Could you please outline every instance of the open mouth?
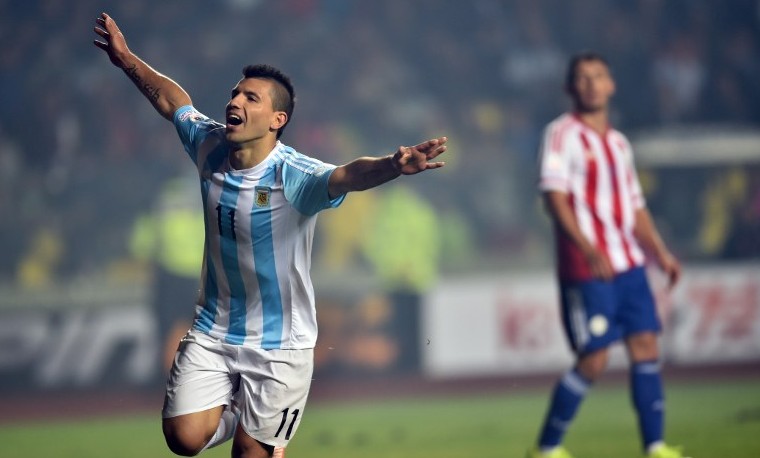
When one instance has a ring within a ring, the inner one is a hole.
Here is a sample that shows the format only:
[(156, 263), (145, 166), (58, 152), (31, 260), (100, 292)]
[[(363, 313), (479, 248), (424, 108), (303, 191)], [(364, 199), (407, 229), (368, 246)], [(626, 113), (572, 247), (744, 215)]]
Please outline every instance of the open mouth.
[(228, 125), (230, 125), (234, 126), (242, 124), (243, 121), (241, 117), (235, 114), (228, 114), (226, 120)]

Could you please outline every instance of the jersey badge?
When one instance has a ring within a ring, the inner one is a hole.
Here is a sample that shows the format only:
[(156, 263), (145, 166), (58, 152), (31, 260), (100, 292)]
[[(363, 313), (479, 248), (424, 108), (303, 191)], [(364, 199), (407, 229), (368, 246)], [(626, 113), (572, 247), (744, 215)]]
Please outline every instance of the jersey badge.
[(558, 171), (562, 169), (562, 159), (559, 152), (551, 152), (547, 155), (546, 162), (546, 168), (551, 171)]
[(320, 176), (322, 175), (330, 169), (325, 165), (320, 165), (314, 169), (313, 174), (315, 176)]
[(595, 315), (589, 320), (588, 327), (592, 335), (599, 337), (603, 335), (608, 331), (609, 325), (607, 319), (602, 315)]
[(256, 196), (255, 199), (255, 205), (258, 207), (268, 207), (270, 204), (271, 188), (269, 187), (257, 186), (255, 189)]
[(194, 122), (202, 121), (205, 117), (201, 113), (196, 110), (192, 109), (187, 111), (183, 113), (179, 116), (179, 121), (184, 122), (190, 119)]

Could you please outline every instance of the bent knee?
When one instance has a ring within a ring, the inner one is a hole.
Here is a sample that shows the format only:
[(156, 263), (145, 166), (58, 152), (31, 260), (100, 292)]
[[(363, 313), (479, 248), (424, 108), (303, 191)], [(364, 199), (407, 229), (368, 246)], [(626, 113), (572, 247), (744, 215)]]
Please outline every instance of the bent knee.
[(609, 358), (608, 350), (605, 348), (593, 352), (583, 356), (577, 361), (577, 369), (587, 380), (596, 380), (605, 370), (607, 366)]
[(163, 425), (163, 432), (166, 443), (169, 449), (174, 453), (181, 456), (196, 456), (203, 450), (209, 438), (206, 432), (199, 428), (186, 425), (180, 425), (164, 420)]
[(643, 333), (635, 334), (628, 337), (625, 342), (630, 358), (635, 362), (655, 360), (659, 358), (659, 351), (658, 338), (656, 334), (651, 332), (645, 332)]
[(232, 456), (238, 458), (268, 458), (274, 456), (275, 447), (271, 445), (265, 444), (251, 437), (240, 428), (236, 432), (232, 447)]

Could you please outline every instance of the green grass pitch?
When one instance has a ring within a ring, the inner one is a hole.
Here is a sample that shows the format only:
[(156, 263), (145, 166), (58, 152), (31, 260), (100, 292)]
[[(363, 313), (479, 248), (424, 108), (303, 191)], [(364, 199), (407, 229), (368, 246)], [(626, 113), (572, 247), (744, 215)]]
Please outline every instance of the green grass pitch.
[[(374, 402), (327, 404), (315, 403), (308, 407), (303, 422), (288, 450), (288, 458), (334, 458), (338, 457), (385, 458), (521, 458), (536, 436), (548, 398), (548, 390), (526, 390), (509, 393), (454, 397), (425, 397)], [(760, 384), (756, 381), (667, 383), (667, 434), (669, 443), (685, 445), (689, 455), (695, 458), (760, 458)], [(164, 445), (157, 416), (107, 417), (78, 421), (0, 425), (0, 458), (54, 457), (63, 458), (110, 457), (173, 457)], [(640, 456), (636, 427), (626, 386), (605, 386), (596, 387), (589, 395), (567, 437), (566, 446), (579, 458), (620, 458)], [(225, 444), (200, 455), (209, 458), (229, 457), (229, 445)]]

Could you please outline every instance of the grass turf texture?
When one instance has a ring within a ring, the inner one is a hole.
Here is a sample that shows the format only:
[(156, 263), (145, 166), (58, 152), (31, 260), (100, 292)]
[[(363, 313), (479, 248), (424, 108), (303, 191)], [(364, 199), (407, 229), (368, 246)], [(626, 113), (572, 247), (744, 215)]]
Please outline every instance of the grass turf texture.
[[(334, 458), (338, 457), (387, 458), (458, 458), (523, 457), (526, 449), (534, 440), (548, 400), (548, 390), (531, 390), (502, 395), (422, 398), (332, 405), (314, 404), (308, 407), (300, 429), (288, 449), (288, 458)], [(760, 384), (756, 380), (725, 383), (671, 383), (666, 385), (668, 408), (666, 420), (668, 441), (674, 444), (684, 444), (688, 453), (696, 458), (730, 457), (735, 458), (757, 458), (760, 454)], [(173, 456), (164, 446), (160, 430), (160, 420), (157, 416), (105, 417), (89, 420), (62, 422), (46, 422), (0, 426), (0, 456), (7, 458), (51, 457), (68, 458), (103, 457), (166, 457)], [(567, 437), (566, 446), (579, 458), (620, 458), (641, 456), (635, 422), (626, 387), (603, 386), (592, 390)], [(208, 458), (229, 457), (229, 443), (201, 454)]]

